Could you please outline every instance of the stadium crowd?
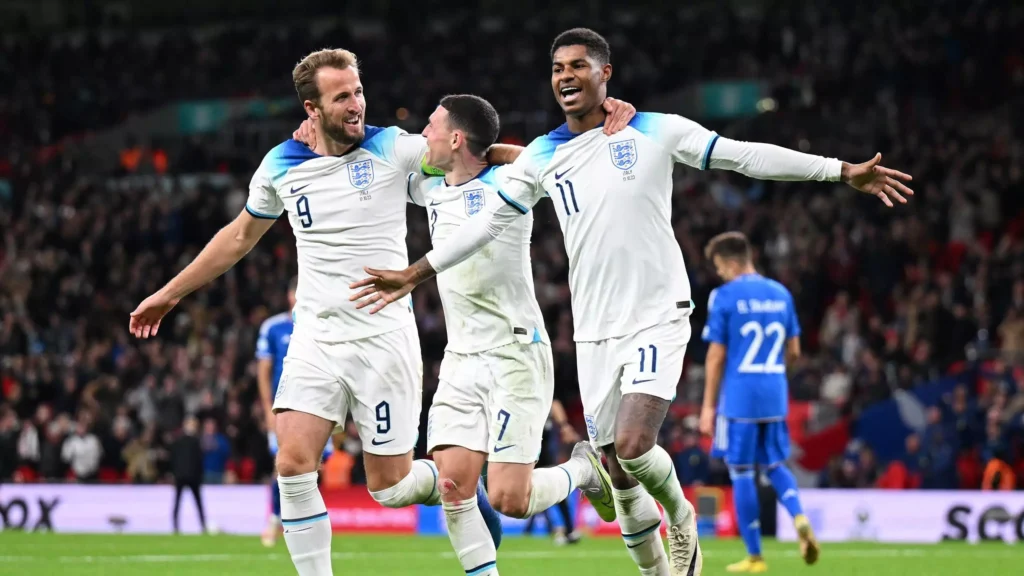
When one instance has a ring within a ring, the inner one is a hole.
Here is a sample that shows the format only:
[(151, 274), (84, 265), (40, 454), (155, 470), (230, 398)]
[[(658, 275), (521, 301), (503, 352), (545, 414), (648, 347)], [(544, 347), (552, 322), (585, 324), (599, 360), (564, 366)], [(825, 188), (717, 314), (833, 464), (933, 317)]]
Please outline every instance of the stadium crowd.
[[(677, 170), (673, 221), (694, 289), (694, 335), (704, 323), (703, 304), (717, 281), (701, 252), (706, 239), (726, 229), (744, 230), (759, 248), (758, 267), (793, 290), (804, 331), (805, 356), (791, 371), (791, 396), (818, 405), (818, 427), (969, 364), (998, 357), (978, 386), (962, 387), (928, 414), (928, 428), (907, 438), (907, 459), (881, 464), (857, 440), (821, 475), (824, 486), (978, 487), (984, 477), (964, 479), (955, 464), (959, 454), (1014, 467), (1021, 454), (1024, 405), (1024, 121), (1024, 55), (1012, 40), (1024, 21), (1023, 9), (978, 2), (955, 17), (944, 2), (908, 2), (876, 13), (819, 1), (816, 9), (768, 11), (756, 18), (719, 9), (643, 11), (606, 24), (617, 70), (611, 92), (642, 107), (645, 96), (714, 78), (757, 78), (770, 84), (778, 109), (737, 123), (706, 122), (725, 135), (860, 161), (881, 150), (887, 164), (914, 175), (917, 196), (908, 206), (887, 210), (836, 185), (755, 182), (729, 174)], [(553, 15), (520, 24), (507, 18), (484, 18), (481, 26), (459, 26), (482, 16), (469, 10), (423, 31), (420, 22), (398, 19), (357, 37), (343, 27), (230, 29), (200, 38), (169, 32), (158, 43), (130, 35), (109, 44), (86, 38), (83, 46), (18, 37), (0, 59), (0, 81), (13, 86), (0, 103), (0, 479), (157, 482), (168, 476), (168, 448), (189, 415), (199, 418), (207, 482), (254, 481), (271, 472), (252, 356), (261, 320), (284, 309), (287, 280), (295, 273), (295, 249), (287, 223), (279, 223), (234, 270), (179, 305), (155, 340), (137, 342), (127, 334), (128, 311), (182, 267), (243, 206), (248, 173), (223, 174), (229, 185), (183, 175), (179, 157), (169, 158), (168, 178), (141, 180), (92, 175), (71, 153), (40, 157), (34, 151), (67, 135), (111, 126), (162, 101), (199, 97), (288, 93), (287, 71), (306, 50), (324, 44), (351, 46), (363, 59), (371, 116), (403, 106), (425, 115), (444, 92), (471, 91), (492, 99), (498, 110), (551, 110), (545, 46), (556, 31), (573, 23)], [(537, 294), (553, 340), (558, 394), (580, 421), (565, 252), (551, 206), (537, 207), (532, 254)], [(692, 426), (701, 395), (703, 344), (692, 341), (675, 415), (663, 432), (686, 484), (721, 481)], [(429, 403), (446, 340), (439, 298), (432, 288), (414, 294), (425, 363), (425, 407)], [(415, 259), (430, 247), (425, 218), (410, 208), (409, 255)], [(359, 441), (353, 432), (337, 440), (351, 461), (351, 480), (359, 483)], [(466, 58), (483, 44), (506, 47)], [(1008, 469), (993, 480), (1006, 483)]]

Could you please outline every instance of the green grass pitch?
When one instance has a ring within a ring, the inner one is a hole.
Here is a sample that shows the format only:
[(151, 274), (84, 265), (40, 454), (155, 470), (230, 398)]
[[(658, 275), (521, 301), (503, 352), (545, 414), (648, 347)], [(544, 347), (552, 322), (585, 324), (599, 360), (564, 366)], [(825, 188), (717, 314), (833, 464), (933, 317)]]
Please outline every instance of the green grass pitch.
[[(37, 534), (0, 532), (0, 576), (64, 576), (129, 575), (250, 576), (295, 574), (282, 540), (274, 549), (265, 549), (256, 537), (218, 536), (148, 536)], [(928, 546), (888, 545), (870, 543), (824, 544), (822, 559), (813, 567), (804, 566), (794, 545), (767, 541), (764, 546), (770, 574), (798, 574), (828, 576), (973, 576), (1018, 573), (1024, 560), (1024, 547), (1002, 544), (975, 545), (956, 543)], [(340, 536), (333, 541), (335, 575), (409, 575), (426, 576), (463, 574), (446, 539), (408, 536)], [(545, 538), (508, 538), (499, 551), (499, 568), (503, 576), (638, 575), (620, 540), (612, 538), (588, 538), (576, 546), (556, 547)], [(702, 540), (705, 557), (704, 575), (725, 575), (724, 566), (742, 557), (742, 546), (738, 540)]]

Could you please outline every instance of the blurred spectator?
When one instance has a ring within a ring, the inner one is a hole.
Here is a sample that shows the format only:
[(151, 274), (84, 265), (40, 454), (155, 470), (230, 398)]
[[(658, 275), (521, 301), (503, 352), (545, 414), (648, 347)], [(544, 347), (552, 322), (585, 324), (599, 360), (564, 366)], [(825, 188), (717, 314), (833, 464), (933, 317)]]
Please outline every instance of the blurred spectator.
[(102, 454), (102, 447), (99, 440), (91, 430), (91, 425), (87, 417), (82, 415), (76, 425), (74, 433), (65, 440), (63, 446), (61, 454), (63, 460), (68, 463), (76, 479), (81, 482), (88, 482), (96, 480)]
[(203, 481), (207, 484), (221, 484), (224, 480), (224, 476), (231, 453), (228, 438), (218, 430), (216, 421), (211, 418), (204, 421), (201, 442), (203, 457)]
[(683, 486), (697, 486), (708, 485), (710, 478), (710, 466), (709, 455), (701, 449), (699, 442), (700, 438), (699, 433), (691, 428), (687, 428), (682, 434), (680, 450), (674, 454), (673, 460), (679, 479)]
[(130, 441), (122, 451), (123, 458), (126, 463), (126, 473), (129, 480), (136, 483), (154, 483), (158, 477), (157, 462), (159, 455), (158, 451), (154, 446), (154, 429), (150, 426), (139, 436)]
[(0, 407), (0, 481), (12, 478), (14, 474), (18, 460), (18, 424), (15, 412), (11, 409), (7, 407)]

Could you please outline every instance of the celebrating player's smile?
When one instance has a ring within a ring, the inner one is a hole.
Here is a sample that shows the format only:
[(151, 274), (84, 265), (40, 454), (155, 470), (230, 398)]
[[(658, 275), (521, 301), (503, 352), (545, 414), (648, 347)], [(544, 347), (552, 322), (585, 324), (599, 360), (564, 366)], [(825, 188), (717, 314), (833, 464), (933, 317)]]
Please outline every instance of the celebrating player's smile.
[[(576, 28), (559, 35), (552, 47), (552, 90), (566, 114), (566, 124), (533, 141), (506, 172), (497, 189), (503, 203), (489, 210), (486, 218), (471, 218), (447, 241), (404, 270), (366, 269), (371, 277), (353, 284), (355, 301), (377, 314), (389, 304), (406, 297), (417, 284), (458, 264), (494, 240), (545, 196), (554, 202), (570, 263), (570, 281), (581, 392), (590, 440), (607, 455), (618, 519), (629, 551), (643, 574), (700, 575), (702, 565), (693, 508), (684, 498), (668, 453), (656, 444), (658, 433), (676, 391), (690, 334), (689, 318), (693, 305), (684, 262), (671, 225), (672, 169), (677, 162), (699, 169), (727, 169), (760, 179), (842, 181), (861, 191), (878, 196), (888, 205), (912, 193), (901, 181), (910, 177), (879, 165), (880, 157), (856, 165), (764, 144), (730, 141), (681, 116), (638, 113), (626, 130), (611, 136), (597, 129), (606, 117), (601, 107), (612, 72), (608, 43), (597, 32)], [(660, 519), (655, 500), (663, 505), (668, 522), (669, 556), (666, 560), (658, 531)]]

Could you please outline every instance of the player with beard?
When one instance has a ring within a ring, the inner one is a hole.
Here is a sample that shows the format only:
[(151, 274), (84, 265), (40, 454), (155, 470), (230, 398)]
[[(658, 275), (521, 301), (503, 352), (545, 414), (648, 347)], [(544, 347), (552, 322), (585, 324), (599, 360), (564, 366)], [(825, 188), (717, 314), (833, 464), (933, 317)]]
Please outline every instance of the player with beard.
[[(351, 297), (381, 313), (390, 302), (405, 298), (417, 284), (464, 261), (494, 239), (545, 196), (554, 202), (570, 261), (570, 283), (582, 401), (590, 440), (607, 455), (617, 514), (629, 552), (644, 575), (699, 576), (703, 567), (692, 506), (684, 497), (669, 455), (657, 443), (658, 434), (677, 388), (690, 335), (689, 317), (693, 308), (688, 277), (671, 221), (673, 167), (678, 162), (700, 169), (728, 169), (759, 179), (842, 181), (863, 192), (877, 196), (890, 206), (912, 192), (901, 181), (911, 177), (879, 165), (881, 156), (857, 165), (769, 145), (724, 139), (696, 123), (676, 115), (638, 113), (626, 130), (610, 136), (598, 129), (607, 117), (601, 107), (612, 72), (608, 42), (592, 29), (572, 29), (556, 37), (551, 50), (553, 94), (567, 116), (565, 125), (533, 141), (506, 173), (498, 193), (504, 202), (485, 217), (468, 220), (450, 239), (404, 270), (366, 269), (370, 277), (351, 286), (364, 289)], [(661, 520), (654, 500), (663, 506), (668, 526), (669, 555), (667, 563), (658, 533)]]
[[(407, 265), (406, 210), (408, 176), (421, 170), (427, 146), (423, 135), (410, 135), (396, 127), (381, 128), (364, 125), (366, 102), (355, 55), (347, 50), (327, 49), (309, 54), (293, 69), (293, 81), (310, 123), (320, 135), (312, 149), (293, 139), (270, 150), (253, 176), (245, 209), (212, 239), (195, 260), (160, 290), (143, 301), (131, 315), (130, 330), (139, 339), (155, 336), (165, 315), (184, 297), (224, 273), (242, 258), (286, 210), (296, 241), (299, 268), (293, 331), (273, 406), (278, 443), (277, 468), (285, 540), (299, 576), (331, 575), (331, 529), (326, 507), (317, 487), (317, 469), (323, 447), (333, 431), (342, 429), (350, 413), (362, 439), (368, 490), (378, 503), (392, 509), (417, 504), (439, 505), (436, 468), (430, 460), (413, 460), (422, 399), (422, 359), (410, 298), (382, 315), (360, 313), (348, 299), (344, 287), (362, 276), (362, 264), (370, 260), (396, 267)], [(486, 493), (478, 489), (479, 508), (496, 547), (500, 539), (500, 522), (486, 500)], [(513, 146), (493, 145), (486, 155), (491, 164), (510, 164), (523, 149)], [(622, 126), (633, 108), (608, 103), (609, 110), (619, 109)]]
[[(296, 241), (299, 267), (293, 330), (274, 402), (278, 451), (276, 462), (281, 498), (281, 521), (287, 546), (300, 576), (331, 575), (331, 523), (316, 483), (321, 453), (333, 431), (342, 429), (350, 413), (362, 438), (368, 489), (375, 500), (391, 509), (416, 504), (438, 505), (437, 470), (430, 460), (413, 460), (421, 408), (422, 362), (415, 320), (409, 299), (384, 314), (371, 316), (359, 311), (348, 301), (345, 286), (362, 276), (362, 263), (376, 260), (397, 268), (407, 265), (406, 230), (407, 175), (419, 170), (426, 150), (425, 138), (394, 128), (364, 126), (365, 100), (355, 55), (345, 50), (322, 50), (308, 55), (293, 70), (294, 85), (307, 114), (322, 136), (313, 150), (291, 139), (270, 150), (253, 176), (245, 209), (215, 236), (190, 265), (132, 312), (129, 329), (139, 339), (156, 336), (162, 319), (182, 298), (218, 277), (239, 261), (286, 210)], [(503, 164), (516, 158), (518, 147), (495, 147), (489, 158)], [(481, 492), (481, 512), (490, 511), (492, 537), (497, 544), (501, 527)]]

